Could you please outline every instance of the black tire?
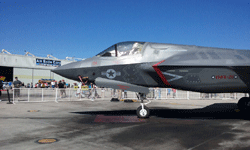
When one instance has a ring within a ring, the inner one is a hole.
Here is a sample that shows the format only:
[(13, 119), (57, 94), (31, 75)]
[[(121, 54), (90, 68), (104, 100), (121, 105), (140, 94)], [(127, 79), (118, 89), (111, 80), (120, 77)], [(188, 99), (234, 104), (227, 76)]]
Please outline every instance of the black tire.
[(150, 111), (148, 107), (144, 106), (144, 110), (142, 110), (142, 106), (141, 106), (137, 108), (137, 114), (138, 118), (148, 118), (150, 114)]
[(250, 99), (247, 97), (242, 97), (238, 102), (237, 104), (238, 108), (238, 109), (243, 111), (250, 108), (249, 107), (249, 106), (246, 105), (250, 102)]

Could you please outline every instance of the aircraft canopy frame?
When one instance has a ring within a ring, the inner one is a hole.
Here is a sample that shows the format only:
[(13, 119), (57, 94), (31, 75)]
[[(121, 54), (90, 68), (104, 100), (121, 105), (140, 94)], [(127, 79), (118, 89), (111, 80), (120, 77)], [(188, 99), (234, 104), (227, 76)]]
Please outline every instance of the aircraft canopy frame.
[(95, 56), (104, 57), (116, 57), (127, 56), (132, 55), (141, 54), (142, 49), (145, 43), (146, 42), (138, 42), (133, 41), (129, 42), (121, 42), (113, 45), (106, 49), (100, 53)]

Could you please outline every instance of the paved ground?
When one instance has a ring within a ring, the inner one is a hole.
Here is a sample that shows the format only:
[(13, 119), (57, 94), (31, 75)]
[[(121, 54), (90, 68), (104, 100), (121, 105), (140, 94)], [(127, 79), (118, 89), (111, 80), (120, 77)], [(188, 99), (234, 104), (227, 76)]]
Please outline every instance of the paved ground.
[[(195, 150), (214, 149), (229, 149), (246, 150), (250, 149), (250, 121), (244, 117), (242, 113), (237, 110), (236, 100), (157, 100), (148, 105), (151, 109), (151, 117), (145, 120), (136, 118), (136, 109), (140, 103), (109, 102), (108, 100), (101, 100), (92, 102), (87, 100), (78, 102), (46, 102), (34, 103), (20, 102), (14, 105), (9, 105), (4, 101), (0, 102), (0, 150), (41, 150), (64, 150), (73, 149), (71, 150), (93, 149), (97, 150), (122, 149), (126, 150), (135, 149), (168, 149), (174, 150), (191, 149)], [(57, 138), (59, 141), (49, 144), (39, 144), (35, 141), (45, 138)]]

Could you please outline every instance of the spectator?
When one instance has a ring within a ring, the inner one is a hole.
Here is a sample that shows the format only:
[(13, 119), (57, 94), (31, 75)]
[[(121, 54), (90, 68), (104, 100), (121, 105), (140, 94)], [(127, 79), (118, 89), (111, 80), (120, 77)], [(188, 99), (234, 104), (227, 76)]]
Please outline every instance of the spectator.
[(94, 101), (95, 95), (95, 91), (93, 83), (91, 83), (91, 90), (90, 95), (91, 101)]
[(95, 85), (93, 85), (94, 89), (94, 95), (96, 98), (100, 98), (99, 93), (98, 95), (97, 88), (99, 88)]
[(58, 87), (60, 91), (60, 98), (62, 98), (64, 91), (63, 93), (64, 87), (64, 85), (60, 79), (58, 86)]
[(30, 88), (30, 83), (27, 83), (27, 84), (26, 88)]
[(58, 84), (56, 80), (55, 82), (55, 88), (59, 87), (58, 86)]
[(63, 79), (62, 82), (62, 83), (66, 89), (66, 83)]
[(53, 79), (51, 83), (53, 90), (55, 87), (55, 81)]
[(45, 88), (45, 83), (43, 82), (41, 82), (41, 88)]
[(15, 81), (13, 83), (13, 87), (17, 89), (14, 89), (15, 96), (19, 97), (18, 98), (19, 101), (20, 93), (20, 88), (22, 84), (22, 82), (18, 80), (18, 77), (15, 77)]
[(118, 90), (118, 99), (121, 99), (122, 97), (122, 90)]
[(81, 91), (82, 83), (80, 81), (78, 84), (78, 87), (76, 95), (80, 97), (79, 98), (81, 97), (81, 93), (82, 89)]
[[(155, 94), (155, 99), (159, 99), (159, 88), (157, 86), (154, 91), (156, 92), (154, 92)], [(158, 95), (157, 96), (157, 94), (158, 94)]]
[[(80, 82), (81, 84), (81, 89), (83, 85), (84, 89), (82, 92), (82, 93), (84, 96), (85, 98), (86, 93), (86, 89), (88, 88), (85, 87), (88, 81), (83, 82), (85, 83)], [(70, 86), (70, 85), (71, 84), (67, 85)], [(79, 86), (79, 85), (78, 84), (78, 86)]]
[(171, 97), (170, 96), (171, 90), (169, 87), (167, 90), (167, 98)]
[(158, 88), (158, 99), (161, 99), (161, 88)]
[(157, 89), (155, 87), (154, 89), (154, 99), (156, 99), (156, 93)]
[(46, 88), (50, 87), (49, 86), (47, 82), (44, 83)]
[(35, 86), (36, 89), (38, 87), (38, 83), (36, 83)]
[(176, 96), (176, 89), (173, 88), (172, 90), (173, 92), (173, 98), (177, 97)]
[(127, 90), (124, 90), (124, 98), (127, 98)]
[(63, 79), (62, 82), (62, 83), (64, 87), (63, 94), (64, 92), (65, 96), (66, 98), (66, 93), (65, 88), (68, 88), (66, 87), (66, 83)]
[(88, 98), (90, 98), (92, 89), (92, 83), (90, 83), (89, 86), (89, 93)]
[(154, 91), (154, 88), (149, 88), (148, 98), (149, 97), (150, 98), (154, 98), (154, 93), (153, 95)]
[(42, 83), (40, 81), (38, 84), (38, 88), (41, 88), (42, 87)]
[(111, 95), (112, 97), (116, 97), (116, 89), (111, 89)]

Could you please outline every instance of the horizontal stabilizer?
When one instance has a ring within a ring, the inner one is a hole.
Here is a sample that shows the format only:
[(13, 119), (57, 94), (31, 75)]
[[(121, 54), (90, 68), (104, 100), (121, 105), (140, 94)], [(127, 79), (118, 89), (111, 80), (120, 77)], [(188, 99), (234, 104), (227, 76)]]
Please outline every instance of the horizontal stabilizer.
[(138, 92), (147, 94), (148, 92), (149, 94), (149, 89), (146, 87), (136, 85), (124, 82), (113, 80), (103, 78), (99, 77), (97, 79), (96, 77), (95, 84), (99, 87), (103, 87), (117, 89), (125, 90), (130, 91)]

